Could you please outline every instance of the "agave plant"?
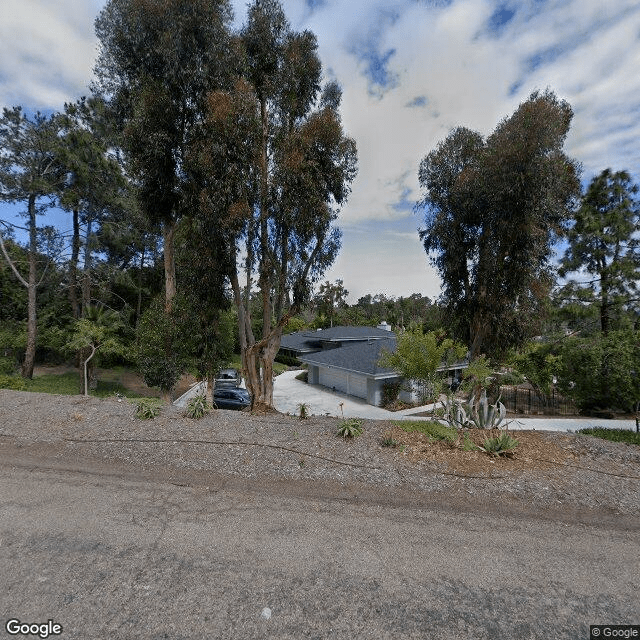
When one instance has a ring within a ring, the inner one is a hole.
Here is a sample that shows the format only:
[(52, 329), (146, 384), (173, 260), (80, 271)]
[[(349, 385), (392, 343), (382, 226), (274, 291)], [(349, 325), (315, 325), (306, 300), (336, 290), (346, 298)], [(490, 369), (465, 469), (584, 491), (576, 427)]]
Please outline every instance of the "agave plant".
[(467, 412), (461, 402), (453, 400), (452, 396), (446, 396), (445, 400), (442, 402), (444, 413), (443, 418), (450, 427), (458, 429), (464, 428), (468, 425), (469, 419)]
[(350, 438), (354, 438), (362, 434), (363, 430), (361, 425), (362, 421), (356, 418), (349, 418), (343, 420), (340, 424), (337, 431), (337, 435), (341, 436), (345, 439)]
[(475, 428), (482, 429), (490, 429), (499, 428), (500, 424), (506, 419), (506, 407), (500, 401), (499, 396), (495, 404), (490, 404), (487, 398), (486, 390), (484, 388), (478, 401), (472, 404), (472, 408), (470, 414), (470, 421)]
[(491, 455), (498, 456), (506, 455), (508, 456), (512, 454), (514, 449), (518, 446), (519, 442), (513, 438), (505, 431), (500, 436), (492, 438), (488, 438), (484, 440), (484, 447), (477, 447), (480, 449)]
[(211, 407), (204, 394), (198, 394), (189, 401), (185, 412), (185, 416), (192, 419), (200, 419), (207, 413), (210, 411)]
[(464, 428), (491, 429), (498, 428), (506, 418), (506, 408), (499, 397), (495, 404), (490, 404), (487, 397), (486, 390), (483, 390), (478, 400), (472, 395), (466, 403), (455, 401), (452, 397), (448, 396), (442, 403), (444, 410), (444, 418), (449, 426), (458, 429)]

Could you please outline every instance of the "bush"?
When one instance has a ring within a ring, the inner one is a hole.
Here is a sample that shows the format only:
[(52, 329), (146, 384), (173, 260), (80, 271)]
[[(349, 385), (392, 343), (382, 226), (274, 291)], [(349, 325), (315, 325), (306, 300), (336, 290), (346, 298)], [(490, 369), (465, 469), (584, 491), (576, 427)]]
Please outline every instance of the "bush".
[(397, 382), (387, 382), (383, 384), (382, 389), (382, 406), (384, 407), (392, 405), (398, 400), (399, 393), (401, 388), (401, 382), (399, 381)]
[(564, 342), (561, 354), (561, 361), (558, 374), (558, 385), (561, 392), (574, 399), (582, 412), (589, 412), (595, 409), (619, 410), (623, 412), (632, 412), (634, 406), (640, 399), (640, 372), (637, 367), (640, 360), (640, 346), (639, 333), (634, 330), (610, 332), (607, 336), (598, 335), (587, 338), (573, 338)]
[(0, 357), (0, 375), (13, 375), (17, 369), (16, 362), (13, 358), (7, 357)]
[(485, 439), (482, 448), (487, 454), (498, 456), (507, 455), (507, 456), (512, 454), (514, 449), (518, 446), (519, 442), (511, 437), (506, 431), (499, 436)]
[(308, 371), (302, 371), (302, 372), (296, 375), (295, 379), (305, 382), (303, 383), (308, 383)]
[(26, 390), (27, 386), (25, 379), (18, 375), (12, 375), (0, 374), (0, 388), (14, 390)]
[(525, 377), (521, 374), (516, 372), (505, 372), (507, 373), (501, 374), (498, 381), (499, 385), (508, 386), (517, 386), (521, 384), (525, 381)]
[(358, 436), (362, 434), (363, 430), (362, 425), (362, 420), (355, 418), (351, 418), (345, 419), (340, 423), (336, 434), (344, 438), (353, 438)]
[(211, 406), (208, 402), (205, 395), (199, 394), (190, 399), (185, 412), (185, 416), (192, 419), (200, 419), (211, 410)]
[(160, 412), (160, 408), (157, 403), (151, 400), (147, 399), (142, 399), (136, 403), (136, 409), (134, 413), (134, 416), (139, 419), (152, 419), (156, 417)]
[(390, 447), (394, 448), (398, 446), (399, 443), (392, 437), (391, 433), (386, 433), (381, 440), (381, 446), (386, 447)]
[(308, 418), (310, 409), (309, 405), (306, 403), (298, 403), (297, 407), (299, 411), (299, 415), (300, 419), (304, 419)]
[(151, 387), (158, 387), (165, 393), (171, 392), (185, 368), (184, 358), (181, 354), (180, 331), (173, 317), (164, 311), (163, 302), (160, 298), (156, 298), (142, 317), (139, 324), (136, 351), (136, 357), (137, 365), (147, 385)]

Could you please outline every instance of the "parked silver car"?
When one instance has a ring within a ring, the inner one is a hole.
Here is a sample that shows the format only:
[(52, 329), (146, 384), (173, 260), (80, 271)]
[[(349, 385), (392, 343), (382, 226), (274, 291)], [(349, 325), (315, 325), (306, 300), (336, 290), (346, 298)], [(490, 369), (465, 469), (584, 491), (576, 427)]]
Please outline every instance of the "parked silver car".
[(240, 373), (237, 369), (233, 368), (227, 368), (220, 371), (215, 380), (215, 387), (226, 386), (239, 387), (241, 383), (242, 379)]

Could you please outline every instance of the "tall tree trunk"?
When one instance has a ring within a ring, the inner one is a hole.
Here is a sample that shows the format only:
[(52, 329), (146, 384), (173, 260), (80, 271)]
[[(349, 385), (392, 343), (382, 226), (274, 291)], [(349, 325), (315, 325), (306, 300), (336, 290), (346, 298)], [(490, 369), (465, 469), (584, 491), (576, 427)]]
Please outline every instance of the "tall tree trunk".
[(80, 236), (79, 213), (76, 206), (73, 210), (73, 227), (72, 250), (71, 258), (69, 268), (69, 297), (74, 319), (79, 319), (81, 315), (81, 307), (78, 298), (78, 293), (77, 289), (78, 285), (77, 278), (79, 253), (80, 249)]
[(171, 312), (176, 292), (176, 278), (175, 263), (174, 240), (176, 229), (176, 223), (172, 218), (170, 221), (166, 221), (163, 227), (164, 251), (165, 287), (165, 310), (167, 313)]
[(26, 345), (25, 357), (22, 368), (22, 376), (31, 379), (33, 376), (33, 371), (35, 359), (37, 327), (37, 308), (36, 303), (37, 273), (37, 239), (36, 226), (35, 195), (30, 195), (28, 202), (29, 228), (29, 236), (30, 240), (29, 249), (29, 257), (28, 298), (27, 344)]
[(141, 315), (142, 299), (142, 292), (143, 272), (145, 257), (145, 248), (143, 245), (142, 252), (140, 262), (138, 278), (138, 290), (137, 294), (136, 317), (136, 321), (135, 326), (138, 327)]
[(268, 118), (265, 98), (261, 98), (260, 102), (261, 106), (262, 135), (261, 146), (260, 173), (261, 190), (260, 197), (260, 274), (259, 287), (262, 294), (263, 316), (263, 324), (262, 337), (266, 338), (271, 330), (271, 262), (269, 258), (268, 229)]
[(82, 283), (82, 301), (83, 309), (85, 309), (91, 304), (91, 245), (92, 223), (91, 217), (88, 217), (87, 224), (86, 238), (84, 252), (83, 278)]
[(611, 306), (609, 294), (609, 282), (606, 266), (602, 269), (601, 276), (601, 284), (600, 314), (601, 330), (605, 336), (609, 333), (610, 327), (610, 318)]

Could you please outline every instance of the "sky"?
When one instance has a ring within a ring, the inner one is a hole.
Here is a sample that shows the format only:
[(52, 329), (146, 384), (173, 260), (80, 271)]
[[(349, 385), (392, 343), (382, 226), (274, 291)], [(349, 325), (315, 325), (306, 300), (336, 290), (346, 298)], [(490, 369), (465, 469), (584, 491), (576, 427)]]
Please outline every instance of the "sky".
[[(435, 299), (440, 295), (440, 279), (420, 244), (417, 231), (423, 220), (413, 207), (421, 195), (417, 174), (419, 162), (456, 126), (466, 126), (486, 136), (534, 91), (549, 88), (572, 105), (574, 117), (564, 150), (583, 165), (583, 184), (605, 168), (629, 170), (637, 180), (640, 173), (640, 0), (354, 0), (281, 0), (293, 30), (309, 29), (316, 34), (326, 79), (336, 79), (343, 87), (342, 115), (345, 132), (357, 141), (359, 168), (348, 203), (341, 210), (338, 223), (343, 232), (343, 249), (324, 279), (343, 279), (351, 303), (368, 293), (398, 297), (421, 293)], [(93, 25), (104, 0), (2, 0), (0, 31), (0, 106), (22, 105), (27, 110), (55, 110), (87, 93), (97, 48)], [(242, 25), (246, 16), (246, 0), (232, 0), (236, 26)], [(6, 218), (8, 210), (2, 207), (0, 217)]]

